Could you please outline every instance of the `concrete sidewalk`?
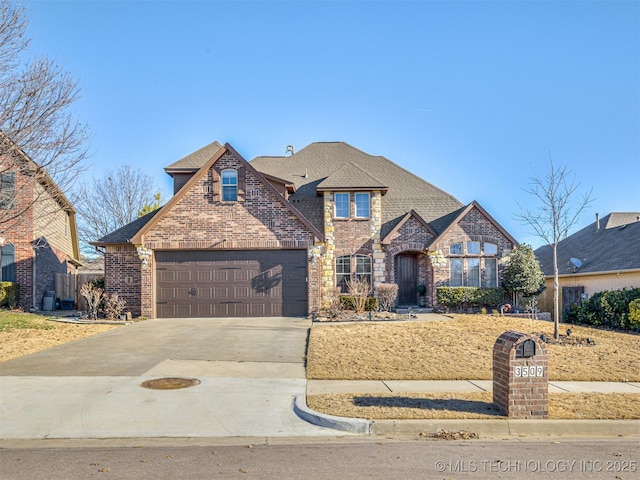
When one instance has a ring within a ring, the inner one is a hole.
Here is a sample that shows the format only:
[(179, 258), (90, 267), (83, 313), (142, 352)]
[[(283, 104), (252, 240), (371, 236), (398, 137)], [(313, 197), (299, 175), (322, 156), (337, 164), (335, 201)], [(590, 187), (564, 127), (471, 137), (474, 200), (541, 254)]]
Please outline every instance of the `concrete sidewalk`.
[[(455, 392), (466, 393), (492, 391), (492, 380), (458, 380), (450, 381), (432, 380), (428, 381), (374, 380), (359, 380), (355, 381), (339, 380), (308, 380), (307, 385), (307, 395), (313, 395), (329, 393), (402, 393)], [(552, 381), (549, 384), (549, 393), (640, 393), (640, 382), (604, 382)]]
[[(405, 435), (434, 434), (441, 430), (456, 431), (464, 430), (475, 433), (483, 437), (516, 436), (618, 436), (624, 435), (640, 436), (640, 420), (515, 420), (503, 418), (489, 419), (462, 419), (372, 420), (337, 417), (312, 411), (307, 407), (305, 398), (301, 396), (296, 398), (295, 408), (298, 415), (310, 423), (351, 433), (379, 435)], [(421, 393), (456, 392), (463, 393), (492, 391), (492, 380), (428, 381), (400, 381), (394, 380), (372, 381), (310, 380), (307, 383), (306, 396), (333, 393), (374, 394), (396, 393), (400, 394)], [(563, 382), (555, 381), (549, 383), (549, 393), (630, 393), (640, 394), (640, 382)]]

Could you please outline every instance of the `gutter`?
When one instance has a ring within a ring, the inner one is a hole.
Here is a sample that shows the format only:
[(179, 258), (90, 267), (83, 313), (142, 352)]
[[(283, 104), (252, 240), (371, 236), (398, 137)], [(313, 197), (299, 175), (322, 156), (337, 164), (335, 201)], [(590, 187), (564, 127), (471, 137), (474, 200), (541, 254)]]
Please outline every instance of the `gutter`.
[[(594, 272), (579, 271), (574, 273), (564, 274), (559, 274), (558, 277), (561, 278), (573, 278), (581, 276), (595, 276), (616, 274), (627, 273), (640, 273), (640, 268), (634, 268), (632, 269), (628, 269), (614, 270)], [(554, 274), (545, 274), (545, 279), (554, 279)]]

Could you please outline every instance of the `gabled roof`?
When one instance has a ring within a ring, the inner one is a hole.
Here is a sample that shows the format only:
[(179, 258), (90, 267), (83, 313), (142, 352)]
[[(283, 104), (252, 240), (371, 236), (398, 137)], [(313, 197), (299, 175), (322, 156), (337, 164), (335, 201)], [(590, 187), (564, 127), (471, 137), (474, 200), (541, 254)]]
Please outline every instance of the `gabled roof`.
[(320, 182), (316, 188), (317, 192), (330, 191), (335, 191), (380, 190), (386, 193), (388, 186), (383, 182), (371, 176), (361, 168), (350, 162), (344, 165), (334, 173)]
[[(640, 269), (640, 212), (613, 212), (599, 220), (600, 228), (597, 228), (597, 221), (559, 242), (557, 248), (557, 255), (559, 274), (588, 274)], [(534, 250), (545, 276), (553, 276), (553, 249), (549, 244)], [(582, 264), (578, 269), (572, 264), (571, 258), (579, 259)]]
[[(274, 194), (291, 213), (307, 227), (318, 239), (323, 240), (325, 236), (302, 215), (299, 211), (283, 198), (273, 185), (272, 185), (241, 156), (230, 144), (226, 143), (224, 146), (220, 146), (177, 193), (161, 208), (144, 216), (91, 244), (100, 246), (108, 244), (123, 244), (130, 243), (136, 245), (144, 244), (144, 235), (169, 213), (175, 205), (191, 188), (194, 184), (200, 180), (227, 151), (232, 152), (244, 166), (258, 178), (264, 186)], [(197, 152), (201, 158), (203, 148)], [(217, 141), (204, 148), (206, 149), (217, 143)]]
[(257, 170), (289, 181), (295, 184), (297, 189), (290, 199), (301, 212), (320, 230), (324, 229), (323, 202), (317, 195), (317, 187), (334, 175), (346, 164), (353, 164), (366, 174), (369, 179), (364, 183), (377, 183), (388, 188), (382, 200), (382, 238), (386, 236), (409, 211), (413, 210), (436, 231), (440, 231), (448, 225), (447, 215), (463, 206), (456, 198), (415, 175), (384, 157), (370, 155), (344, 142), (317, 142), (311, 144), (292, 155), (280, 157), (257, 157), (250, 162)]
[(171, 164), (164, 169), (167, 174), (171, 175), (174, 173), (193, 173), (200, 169), (222, 146), (219, 142), (215, 141), (210, 144)]
[(398, 224), (382, 239), (381, 244), (387, 244), (391, 243), (391, 238), (409, 219), (413, 218), (419, 222), (432, 236), (437, 237), (437, 232), (426, 222), (421, 218), (419, 214), (412, 209), (410, 212), (406, 214)]
[(482, 214), (486, 218), (515, 246), (519, 243), (475, 200), (465, 207), (461, 209), (454, 215), (449, 216), (450, 222), (447, 226), (432, 243), (434, 244), (440, 242), (458, 222), (464, 218), (471, 210), (475, 208), (479, 210)]

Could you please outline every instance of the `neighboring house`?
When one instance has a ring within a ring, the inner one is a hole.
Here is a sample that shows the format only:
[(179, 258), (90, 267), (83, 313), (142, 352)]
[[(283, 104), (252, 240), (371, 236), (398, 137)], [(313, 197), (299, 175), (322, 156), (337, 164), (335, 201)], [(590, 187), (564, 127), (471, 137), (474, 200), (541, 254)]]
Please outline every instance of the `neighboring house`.
[(436, 285), (499, 286), (500, 259), (509, 254), (517, 242), (476, 201), (466, 205), (385, 158), (367, 154), (343, 142), (315, 143), (286, 157), (259, 157), (248, 163), (233, 147), (214, 142), (164, 169), (174, 179), (174, 197), (160, 209), (108, 235), (93, 244), (105, 249), (105, 289), (125, 297), (133, 314), (154, 317), (259, 316), (304, 316), (316, 313), (337, 286), (346, 292), (348, 279), (365, 278), (374, 288), (381, 283), (391, 282), (399, 284), (399, 305), (412, 306), (418, 305), (417, 285), (427, 285), (427, 305), (434, 304)]
[[(557, 257), (560, 291), (559, 296), (560, 310), (564, 316), (573, 303), (581, 305), (582, 301), (595, 293), (607, 290), (616, 290), (624, 288), (640, 287), (640, 212), (613, 212), (601, 219), (596, 213), (596, 221), (588, 226), (559, 242), (557, 248)], [(539, 309), (545, 311), (553, 311), (553, 290), (554, 282), (553, 251), (550, 245), (538, 248), (535, 252), (545, 276), (546, 291), (539, 297)]]
[[(41, 309), (45, 292), (54, 290), (56, 273), (74, 273), (79, 265), (79, 247), (76, 223), (75, 210), (63, 193), (47, 173), (36, 165), (22, 150), (14, 145), (2, 150), (12, 152), (0, 158), (0, 234), (1, 266), (0, 281), (10, 281), (19, 283), (20, 296), (19, 305), (26, 309)], [(6, 137), (2, 137), (2, 141), (9, 142)]]

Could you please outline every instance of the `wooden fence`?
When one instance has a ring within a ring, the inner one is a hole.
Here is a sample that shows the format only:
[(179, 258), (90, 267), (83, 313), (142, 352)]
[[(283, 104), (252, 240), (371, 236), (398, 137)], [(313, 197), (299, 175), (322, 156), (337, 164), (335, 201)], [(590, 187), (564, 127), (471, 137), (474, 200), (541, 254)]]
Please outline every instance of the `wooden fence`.
[(103, 276), (100, 274), (71, 274), (57, 273), (55, 277), (55, 291), (56, 298), (63, 299), (74, 299), (76, 310), (87, 310), (85, 299), (79, 294), (81, 286), (90, 281), (94, 280)]

